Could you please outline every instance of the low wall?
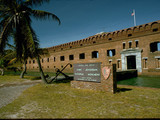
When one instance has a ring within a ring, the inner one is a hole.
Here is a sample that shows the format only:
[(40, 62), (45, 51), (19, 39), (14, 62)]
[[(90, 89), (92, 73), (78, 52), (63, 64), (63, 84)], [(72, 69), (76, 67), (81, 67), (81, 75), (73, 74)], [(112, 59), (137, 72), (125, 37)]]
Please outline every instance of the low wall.
[(138, 75), (137, 70), (127, 70), (125, 71), (120, 71), (116, 72), (116, 75), (117, 81), (122, 80), (128, 79), (131, 78), (139, 76)]

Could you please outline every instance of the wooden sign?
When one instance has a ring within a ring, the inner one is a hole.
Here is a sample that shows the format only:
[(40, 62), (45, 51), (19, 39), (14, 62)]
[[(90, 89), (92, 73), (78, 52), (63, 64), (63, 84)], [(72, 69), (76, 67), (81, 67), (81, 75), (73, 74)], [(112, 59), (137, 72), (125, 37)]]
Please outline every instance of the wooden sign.
[(82, 63), (80, 64), (74, 64), (74, 80), (79, 81), (95, 82), (101, 82), (101, 63)]

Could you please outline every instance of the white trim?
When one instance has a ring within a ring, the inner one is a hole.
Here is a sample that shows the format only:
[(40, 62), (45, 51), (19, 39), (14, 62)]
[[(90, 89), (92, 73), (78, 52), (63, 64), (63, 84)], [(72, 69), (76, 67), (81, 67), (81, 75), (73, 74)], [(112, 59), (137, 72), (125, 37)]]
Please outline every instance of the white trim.
[(155, 58), (160, 58), (160, 56), (155, 56)]
[(142, 68), (145, 69), (149, 69), (147, 68)]
[(148, 59), (148, 57), (144, 57), (141, 59)]

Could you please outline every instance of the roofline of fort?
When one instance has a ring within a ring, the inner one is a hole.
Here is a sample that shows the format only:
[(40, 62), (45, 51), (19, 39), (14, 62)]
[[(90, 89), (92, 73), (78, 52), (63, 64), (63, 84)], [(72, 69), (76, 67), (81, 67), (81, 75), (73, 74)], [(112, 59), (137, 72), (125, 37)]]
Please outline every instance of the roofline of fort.
[(59, 50), (63, 50), (64, 47), (64, 49), (67, 48), (71, 48), (75, 46), (77, 47), (77, 45), (79, 45), (90, 42), (94, 42), (94, 41), (112, 38), (115, 39), (113, 38), (124, 37), (128, 37), (128, 34), (133, 34), (134, 37), (134, 33), (140, 33), (146, 31), (150, 31), (152, 27), (152, 29), (154, 29), (153, 25), (156, 24), (160, 24), (160, 20), (159, 20), (157, 21), (156, 21), (140, 25), (124, 29), (111, 32), (108, 32), (94, 35), (80, 40), (75, 41), (62, 44), (55, 46), (44, 48), (47, 49), (53, 49), (55, 51)]

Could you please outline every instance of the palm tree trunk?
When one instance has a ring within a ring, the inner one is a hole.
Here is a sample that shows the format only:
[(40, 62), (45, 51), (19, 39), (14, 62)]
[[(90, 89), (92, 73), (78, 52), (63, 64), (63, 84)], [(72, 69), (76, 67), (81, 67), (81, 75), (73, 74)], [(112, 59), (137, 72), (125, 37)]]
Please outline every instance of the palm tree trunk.
[(21, 73), (20, 78), (24, 78), (24, 74), (26, 73), (26, 60), (24, 60), (24, 69)]
[(40, 71), (42, 81), (46, 84), (48, 84), (47, 80), (46, 79), (43, 71), (41, 65), (40, 60), (38, 55), (37, 60), (37, 61), (39, 68), (39, 73)]
[(4, 73), (4, 69), (2, 68), (0, 68), (1, 74), (3, 77)]

